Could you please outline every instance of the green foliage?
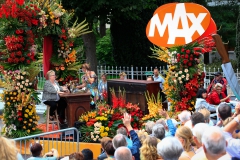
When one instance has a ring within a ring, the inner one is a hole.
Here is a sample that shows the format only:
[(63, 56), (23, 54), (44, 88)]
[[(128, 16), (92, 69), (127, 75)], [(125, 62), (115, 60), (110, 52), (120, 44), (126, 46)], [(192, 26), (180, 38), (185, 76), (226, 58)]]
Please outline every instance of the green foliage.
[(228, 46), (233, 49), (236, 45), (236, 25), (238, 14), (238, 9), (239, 7), (237, 3), (228, 3), (230, 4), (215, 6), (208, 6), (207, 8), (210, 12), (212, 17), (214, 20), (216, 24), (218, 29), (219, 29), (218, 34), (221, 36), (224, 43), (228, 43), (229, 42)]
[(112, 41), (113, 49), (113, 55), (117, 65), (124, 66), (132, 66), (130, 65), (139, 66), (151, 66), (166, 65), (166, 63), (164, 63), (156, 59), (151, 58), (148, 56), (152, 55), (152, 51), (149, 49), (154, 46), (152, 44), (147, 38), (146, 33), (146, 25), (151, 18), (154, 11), (157, 7), (157, 6), (161, 6), (160, 5), (156, 5), (156, 8), (143, 10), (141, 14), (139, 14), (139, 17), (141, 17), (141, 20), (135, 20), (124, 18), (121, 19), (121, 23), (118, 22), (118, 20), (112, 19), (111, 30)]
[(97, 39), (96, 52), (98, 61), (100, 61), (100, 64), (110, 65), (111, 66), (115, 65), (114, 58), (113, 60), (112, 47), (110, 34), (110, 30), (108, 29), (107, 28), (106, 35), (104, 37), (100, 38)]
[[(213, 72), (217, 70), (219, 68), (221, 70), (222, 70), (221, 65), (222, 65), (222, 61), (221, 60), (217, 61), (216, 61), (210, 64), (205, 65), (205, 66), (208, 72), (210, 68), (211, 73), (212, 72)], [(231, 63), (234, 70), (236, 72), (238, 67), (238, 63), (237, 60), (231, 60)]]

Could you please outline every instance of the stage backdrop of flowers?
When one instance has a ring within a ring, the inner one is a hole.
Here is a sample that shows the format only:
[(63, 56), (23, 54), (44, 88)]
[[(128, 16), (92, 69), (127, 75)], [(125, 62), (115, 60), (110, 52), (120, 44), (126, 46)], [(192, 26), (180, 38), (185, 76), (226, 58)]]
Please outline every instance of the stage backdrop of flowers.
[(171, 111), (180, 111), (185, 110), (194, 111), (195, 109), (196, 94), (199, 88), (203, 86), (205, 74), (202, 70), (201, 65), (201, 59), (204, 53), (211, 51), (215, 44), (211, 36), (202, 39), (183, 46), (178, 46), (170, 48), (157, 47), (153, 48), (153, 57), (154, 57), (169, 64), (166, 78), (165, 79), (165, 83), (163, 84), (164, 88), (164, 93), (166, 94), (167, 98), (170, 103)]
[[(0, 67), (3, 77), (4, 85), (5, 89), (1, 97), (5, 103), (3, 115), (3, 119), (5, 124), (2, 131), (6, 136), (14, 138), (36, 133), (37, 120), (40, 119), (36, 114), (35, 104), (39, 102), (36, 90), (36, 81), (35, 77), (39, 74), (38, 64), (42, 64), (45, 66), (51, 58), (51, 63), (46, 67), (50, 67), (47, 69), (54, 69), (57, 73), (60, 83), (65, 83), (64, 80), (67, 81), (77, 79), (77, 73), (80, 67), (80, 64), (77, 58), (79, 49), (74, 47), (74, 42), (75, 38), (89, 32), (86, 23), (83, 22), (79, 24), (76, 21), (72, 26), (68, 26), (74, 14), (64, 10), (59, 0), (52, 1), (48, 0), (33, 0), (29, 1), (19, 0), (6, 0), (6, 2), (1, 5), (0, 12), (0, 63)], [(37, 46), (35, 42), (44, 40), (44, 46), (42, 51), (42, 46)], [(53, 51), (49, 54), (44, 52), (46, 51)], [(44, 64), (43, 63), (43, 59), (45, 59)], [(39, 54), (43, 51), (43, 54)]]

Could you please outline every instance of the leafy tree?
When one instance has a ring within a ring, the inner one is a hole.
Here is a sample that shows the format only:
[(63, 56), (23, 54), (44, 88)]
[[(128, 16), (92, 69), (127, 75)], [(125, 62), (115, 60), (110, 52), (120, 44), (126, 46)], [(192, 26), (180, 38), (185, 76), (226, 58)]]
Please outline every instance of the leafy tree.
[(218, 29), (219, 29), (218, 34), (221, 35), (222, 39), (224, 43), (228, 43), (228, 46), (230, 49), (235, 47), (236, 45), (236, 25), (238, 14), (238, 9), (239, 7), (237, 3), (228, 3), (228, 4), (216, 6), (208, 6), (207, 8), (210, 12), (212, 17), (214, 20), (216, 24)]
[(109, 65), (114, 66), (115, 64), (113, 57), (113, 53), (112, 51), (113, 49), (111, 41), (110, 29), (107, 29), (106, 31), (106, 35), (101, 38), (101, 37), (98, 38), (97, 43), (96, 50), (97, 58), (101, 65)]
[[(85, 0), (80, 1), (76, 0), (63, 0), (62, 2), (64, 7), (67, 9), (74, 9), (76, 14), (79, 18), (86, 18), (89, 24), (91, 30), (93, 28), (93, 24), (97, 22), (98, 21), (100, 21), (101, 26), (106, 23), (110, 23), (110, 19), (114, 18), (115, 20), (116, 21), (121, 23), (121, 19), (123, 18), (130, 19), (140, 19), (139, 17), (139, 13), (141, 13), (143, 9), (156, 7), (156, 1), (158, 0), (123, 0), (119, 1), (97, 0), (93, 1)], [(82, 36), (86, 50), (86, 61), (89, 62), (92, 67), (92, 69), (96, 71), (97, 70), (96, 47), (96, 37), (93, 32)]]

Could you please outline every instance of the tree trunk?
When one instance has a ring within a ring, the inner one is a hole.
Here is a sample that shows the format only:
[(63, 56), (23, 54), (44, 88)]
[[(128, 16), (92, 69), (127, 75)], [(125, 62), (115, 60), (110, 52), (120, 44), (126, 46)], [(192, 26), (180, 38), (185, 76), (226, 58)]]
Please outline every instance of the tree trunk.
[[(85, 53), (86, 51), (86, 63), (89, 63), (90, 65), (91, 70), (95, 72), (97, 75), (97, 66), (96, 49), (96, 37), (94, 33), (95, 32), (91, 32), (91, 33), (86, 34), (82, 36), (85, 48), (86, 48)], [(89, 30), (92, 30), (92, 24), (89, 24)]]
[(106, 35), (106, 25), (105, 20), (100, 20), (100, 36), (102, 37)]

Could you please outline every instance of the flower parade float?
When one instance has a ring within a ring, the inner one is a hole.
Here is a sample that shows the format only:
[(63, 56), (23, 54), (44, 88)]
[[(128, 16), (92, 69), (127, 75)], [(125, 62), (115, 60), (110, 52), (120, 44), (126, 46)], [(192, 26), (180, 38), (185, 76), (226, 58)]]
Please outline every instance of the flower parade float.
[(204, 53), (210, 52), (215, 45), (214, 41), (211, 36), (207, 36), (203, 38), (182, 46), (178, 46), (169, 48), (159, 47), (155, 47), (152, 49), (153, 53), (153, 57), (165, 62), (169, 65), (167, 73), (164, 84), (163, 83), (164, 89), (164, 93), (166, 94), (168, 102), (170, 102), (170, 108), (172, 112), (179, 112), (184, 110), (195, 111), (196, 94), (199, 88), (203, 86), (205, 74), (202, 70), (201, 65), (201, 58)]
[[(63, 9), (60, 1), (38, 0), (25, 1), (23, 0), (7, 0), (1, 5), (0, 12), (0, 56), (0, 67), (3, 77), (4, 90), (1, 98), (4, 103), (3, 118), (4, 126), (1, 132), (6, 136), (12, 138), (20, 137), (30, 135), (39, 132), (37, 128), (38, 120), (39, 118), (36, 113), (36, 109), (35, 105), (40, 102), (37, 95), (35, 78), (40, 71), (38, 65), (43, 64), (45, 73), (50, 69), (55, 70), (60, 84), (64, 84), (70, 80), (78, 79), (77, 74), (80, 67), (79, 56), (79, 49), (74, 44), (74, 39), (89, 32), (85, 22), (78, 24), (76, 20), (72, 26), (69, 26), (70, 22), (74, 14)], [(40, 44), (43, 39), (43, 48), (36, 44)]]

